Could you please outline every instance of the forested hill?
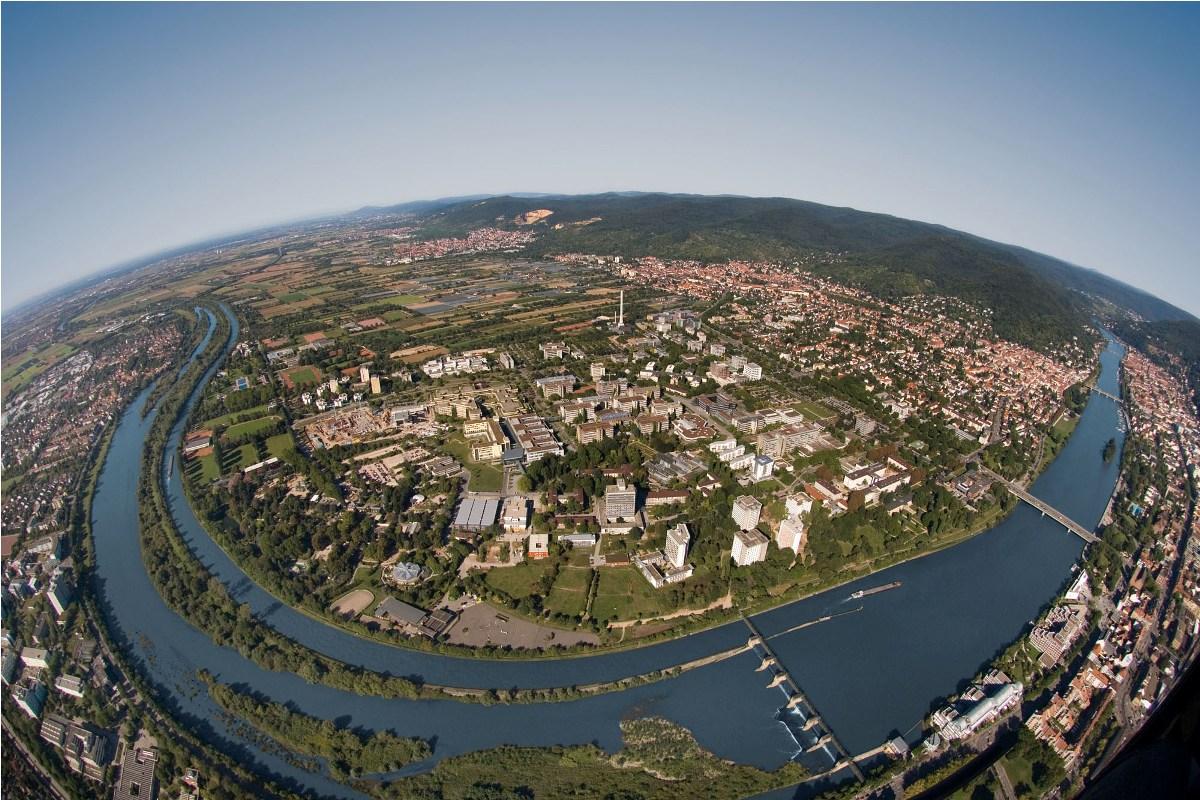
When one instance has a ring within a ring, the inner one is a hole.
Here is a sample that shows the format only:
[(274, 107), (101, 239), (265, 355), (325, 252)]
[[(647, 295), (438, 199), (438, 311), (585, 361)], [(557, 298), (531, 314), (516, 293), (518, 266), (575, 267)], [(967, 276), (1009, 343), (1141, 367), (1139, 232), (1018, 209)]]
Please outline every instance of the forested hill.
[(885, 215), (791, 199), (630, 193), (572, 196), (507, 196), (451, 201), (424, 215), (427, 235), (452, 235), (485, 225), (516, 229), (518, 216), (541, 208), (554, 212), (531, 227), (540, 234), (531, 251), (537, 254), (574, 252), (719, 261), (729, 259), (786, 260), (812, 253), (839, 252), (846, 257), (820, 271), (885, 297), (931, 292), (958, 297), (993, 309), (998, 334), (1044, 350), (1079, 334), (1092, 311), (1086, 294), (1098, 296), (1152, 319), (1187, 319), (1190, 315), (1152, 296), (1107, 277), (1019, 247), (999, 244), (940, 226)]

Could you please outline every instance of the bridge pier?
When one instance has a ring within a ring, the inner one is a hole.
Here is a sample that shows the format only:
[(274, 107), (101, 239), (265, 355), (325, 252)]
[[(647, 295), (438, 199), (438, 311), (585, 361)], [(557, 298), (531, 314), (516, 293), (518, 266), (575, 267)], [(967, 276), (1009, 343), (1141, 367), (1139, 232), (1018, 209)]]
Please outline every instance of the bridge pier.
[(806, 753), (811, 753), (831, 743), (832, 741), (832, 734), (827, 733), (819, 739), (813, 745), (806, 749)]

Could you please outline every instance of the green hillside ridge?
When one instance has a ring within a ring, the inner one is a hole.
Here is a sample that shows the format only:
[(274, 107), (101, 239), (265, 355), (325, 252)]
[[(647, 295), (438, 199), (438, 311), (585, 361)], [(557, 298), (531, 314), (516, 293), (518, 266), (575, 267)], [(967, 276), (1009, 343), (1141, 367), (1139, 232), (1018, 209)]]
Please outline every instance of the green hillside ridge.
[[(1046, 351), (1080, 336), (1091, 313), (1085, 297), (1047, 278), (1030, 264), (1054, 260), (938, 226), (887, 215), (790, 199), (652, 194), (606, 194), (577, 196), (517, 197), (503, 196), (450, 204), (425, 217), (426, 236), (455, 235), (484, 225), (515, 229), (514, 216), (538, 207), (555, 213), (532, 228), (541, 235), (527, 251), (535, 256), (571, 252), (720, 261), (729, 259), (788, 260), (816, 253), (844, 253), (844, 260), (818, 267), (823, 274), (886, 298), (925, 293), (953, 296), (993, 310), (997, 335)], [(599, 217), (586, 226), (570, 224)]]

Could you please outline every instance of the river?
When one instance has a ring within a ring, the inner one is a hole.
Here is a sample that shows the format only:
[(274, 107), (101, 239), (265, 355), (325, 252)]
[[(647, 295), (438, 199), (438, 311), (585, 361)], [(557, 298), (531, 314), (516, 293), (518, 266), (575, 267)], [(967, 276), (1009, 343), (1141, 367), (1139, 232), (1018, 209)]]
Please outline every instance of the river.
[[(143, 442), (154, 415), (141, 416), (147, 389), (119, 420), (92, 503), (97, 582), (109, 625), (192, 726), (202, 729), (228, 750), (287, 781), (329, 795), (353, 797), (357, 794), (324, 776), (303, 772), (231, 729), (195, 675), (203, 667), (225, 682), (241, 684), (311, 715), (435, 740), (434, 759), (506, 743), (529, 745), (596, 743), (610, 751), (619, 747), (619, 720), (654, 713), (691, 728), (700, 743), (720, 756), (770, 769), (796, 755), (794, 735), (775, 718), (784, 699), (780, 689), (769, 689), (753, 652), (628, 691), (563, 703), (485, 706), (449, 701), (383, 700), (305, 683), (295, 675), (263, 670), (231, 649), (217, 645), (166, 606), (145, 573), (138, 544), (136, 498)], [(934, 699), (954, 692), (988, 657), (1007, 644), (1068, 579), (1083, 542), (1024, 505), (1000, 525), (957, 546), (754, 617), (767, 636), (838, 607), (851, 591), (901, 579), (903, 587), (859, 601), (864, 611), (772, 640), (771, 645), (850, 752), (872, 749), (896, 731), (905, 731), (924, 716)], [(167, 477), (171, 512), (189, 545), (238, 598), (279, 631), (320, 652), (379, 671), (418, 676), (430, 683), (494, 688), (571, 685), (643, 673), (746, 643), (747, 628), (739, 622), (636, 650), (554, 660), (487, 661), (424, 653), (367, 640), (313, 619), (278, 602), (243, 573), (203, 531), (184, 498), (177, 462)], [(1105, 440), (1117, 434), (1117, 410), (1112, 401), (1094, 394), (1071, 440), (1033, 488), (1034, 493), (1086, 525), (1098, 522), (1116, 479), (1117, 459), (1107, 465), (1099, 456)], [(1119, 347), (1112, 342), (1102, 356), (1101, 388), (1116, 394)], [(166, 445), (174, 453), (184, 428), (179, 422)], [(820, 752), (803, 761), (814, 768), (829, 765)], [(239, 335), (236, 319), (232, 321), (231, 345)]]

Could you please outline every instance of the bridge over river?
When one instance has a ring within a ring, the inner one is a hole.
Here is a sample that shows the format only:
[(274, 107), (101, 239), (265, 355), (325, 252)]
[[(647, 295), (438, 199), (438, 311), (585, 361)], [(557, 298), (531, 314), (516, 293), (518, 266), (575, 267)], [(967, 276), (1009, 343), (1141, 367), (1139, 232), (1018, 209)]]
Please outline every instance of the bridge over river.
[(1045, 516), (1049, 517), (1089, 543), (1097, 542), (1099, 537), (1093, 532), (1044, 501), (1029, 493), (1026, 489), (1016, 482), (1007, 480), (981, 464), (978, 468), (997, 481), (1002, 482), (1014, 496), (1038, 510)]

